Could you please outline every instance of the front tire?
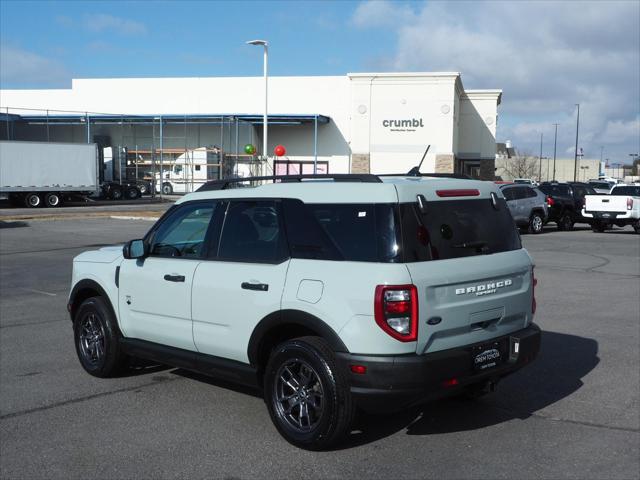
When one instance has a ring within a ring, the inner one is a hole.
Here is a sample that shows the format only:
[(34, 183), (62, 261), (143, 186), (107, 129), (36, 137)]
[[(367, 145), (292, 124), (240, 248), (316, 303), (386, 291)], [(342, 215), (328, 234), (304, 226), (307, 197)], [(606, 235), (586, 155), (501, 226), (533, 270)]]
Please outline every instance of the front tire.
[(169, 183), (164, 183), (162, 186), (162, 193), (165, 195), (171, 195), (173, 192), (173, 188), (171, 184)]
[(535, 234), (539, 234), (543, 232), (544, 221), (542, 217), (539, 213), (534, 212), (530, 218), (528, 229), (529, 233)]
[(264, 376), (264, 385), (265, 399), (272, 420), (281, 435), (290, 443), (301, 448), (312, 450), (326, 449), (336, 443), (349, 433), (355, 410), (346, 374), (338, 366), (334, 353), (325, 341), (318, 337), (302, 337), (281, 343), (271, 354)]
[(120, 372), (126, 361), (126, 356), (121, 350), (119, 342), (120, 336), (115, 317), (103, 297), (93, 297), (86, 300), (80, 305), (74, 319), (74, 337), (76, 350), (80, 363), (87, 373), (97, 377), (104, 378), (114, 376)]

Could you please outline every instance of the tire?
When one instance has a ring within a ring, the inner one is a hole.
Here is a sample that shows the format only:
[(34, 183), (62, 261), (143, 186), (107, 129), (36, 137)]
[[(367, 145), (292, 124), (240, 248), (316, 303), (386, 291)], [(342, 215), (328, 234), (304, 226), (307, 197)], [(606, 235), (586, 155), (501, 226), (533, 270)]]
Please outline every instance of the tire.
[(637, 220), (633, 225), (634, 230), (636, 234), (640, 234), (640, 220)]
[(120, 333), (114, 316), (111, 309), (106, 302), (103, 297), (93, 297), (86, 300), (80, 305), (74, 319), (74, 341), (78, 358), (85, 371), (95, 377), (104, 378), (115, 376), (121, 371), (126, 361), (126, 356), (122, 353), (119, 343)]
[(355, 410), (355, 405), (352, 399), (346, 373), (339, 368), (332, 350), (322, 338), (309, 336), (298, 338), (282, 343), (272, 352), (264, 376), (264, 387), (265, 399), (272, 421), (282, 436), (293, 445), (310, 450), (318, 450), (325, 449), (335, 444), (349, 433)]
[(542, 233), (544, 225), (544, 221), (542, 217), (539, 213), (533, 212), (531, 216), (529, 221), (528, 232), (534, 234), (538, 234)]
[(147, 185), (143, 183), (141, 183), (138, 185), (139, 189), (141, 195), (144, 195), (148, 193)]
[(61, 206), (62, 202), (62, 198), (60, 194), (51, 192), (53, 193), (48, 193), (45, 195), (44, 202), (45, 206), (51, 208), (56, 208)]
[(596, 232), (601, 233), (605, 231), (607, 227), (606, 225), (600, 222), (593, 222), (591, 226), (593, 232)]
[(558, 230), (565, 231), (569, 231), (573, 230), (574, 224), (573, 220), (570, 214), (566, 213), (565, 213), (558, 219), (557, 224)]
[(31, 208), (37, 208), (42, 206), (42, 199), (40, 195), (36, 193), (29, 193), (25, 195), (24, 199), (24, 203), (26, 207)]
[(165, 195), (170, 195), (173, 193), (173, 189), (171, 184), (169, 183), (164, 183), (162, 186), (162, 193)]
[(140, 191), (137, 187), (133, 186), (128, 186), (125, 191), (126, 197), (129, 200), (134, 200), (140, 197), (141, 196), (141, 192)]
[(109, 195), (112, 200), (121, 200), (123, 197), (123, 193), (122, 189), (118, 187), (113, 187)]

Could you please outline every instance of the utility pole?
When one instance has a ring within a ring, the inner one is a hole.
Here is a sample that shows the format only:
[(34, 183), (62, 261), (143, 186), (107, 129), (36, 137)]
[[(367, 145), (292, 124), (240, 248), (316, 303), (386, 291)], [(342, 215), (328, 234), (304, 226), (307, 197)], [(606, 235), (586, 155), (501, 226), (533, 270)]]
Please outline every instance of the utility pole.
[(578, 150), (579, 128), (579, 120), (580, 108), (580, 104), (574, 104), (577, 106), (577, 110), (576, 133), (575, 150), (574, 155), (574, 182), (577, 181), (577, 177), (578, 157)]
[(558, 123), (554, 123), (555, 129), (554, 143), (553, 172), (553, 181), (555, 181), (556, 171), (556, 155), (557, 139), (557, 135)]
[(543, 133), (541, 133), (540, 136), (540, 146), (539, 165), (539, 173), (538, 182), (541, 182), (542, 180), (541, 172), (542, 170), (542, 158), (543, 138)]

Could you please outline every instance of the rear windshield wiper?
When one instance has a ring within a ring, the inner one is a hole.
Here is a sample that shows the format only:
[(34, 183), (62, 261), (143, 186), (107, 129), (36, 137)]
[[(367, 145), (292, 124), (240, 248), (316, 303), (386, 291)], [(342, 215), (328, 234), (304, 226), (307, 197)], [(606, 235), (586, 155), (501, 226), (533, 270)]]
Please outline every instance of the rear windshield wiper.
[(487, 246), (487, 242), (485, 241), (475, 241), (473, 242), (465, 242), (458, 244), (452, 245), (453, 248), (482, 248)]

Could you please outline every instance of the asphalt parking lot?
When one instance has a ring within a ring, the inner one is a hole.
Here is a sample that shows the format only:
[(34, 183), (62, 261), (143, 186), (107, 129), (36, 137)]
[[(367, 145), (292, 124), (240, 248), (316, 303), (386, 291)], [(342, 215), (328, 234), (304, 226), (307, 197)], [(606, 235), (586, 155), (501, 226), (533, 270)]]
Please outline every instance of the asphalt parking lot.
[(142, 236), (152, 223), (147, 221), (101, 218), (0, 221), (0, 478), (526, 478), (639, 478), (640, 466), (640, 237), (629, 227), (601, 234), (585, 229), (560, 233), (550, 226), (541, 236), (523, 235), (523, 242), (534, 258), (539, 285), (537, 322), (544, 330), (541, 353), (536, 362), (500, 384), (497, 392), (476, 402), (453, 400), (439, 401), (389, 417), (361, 416), (346, 444), (331, 452), (307, 452), (288, 445), (277, 433), (260, 398), (254, 393), (180, 370), (161, 368), (138, 371), (127, 377), (105, 380), (96, 379), (83, 372), (74, 353), (71, 325), (65, 309), (73, 257), (81, 251)]

